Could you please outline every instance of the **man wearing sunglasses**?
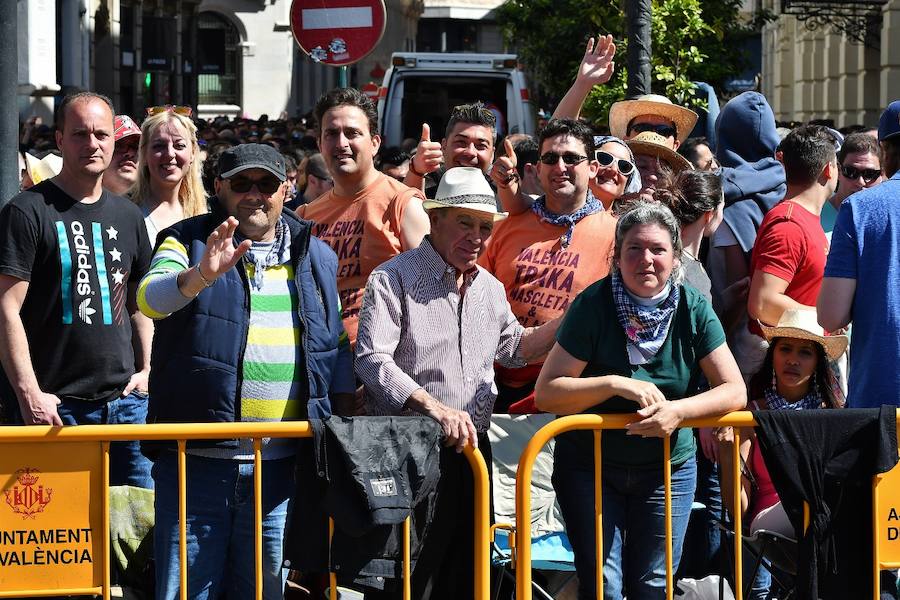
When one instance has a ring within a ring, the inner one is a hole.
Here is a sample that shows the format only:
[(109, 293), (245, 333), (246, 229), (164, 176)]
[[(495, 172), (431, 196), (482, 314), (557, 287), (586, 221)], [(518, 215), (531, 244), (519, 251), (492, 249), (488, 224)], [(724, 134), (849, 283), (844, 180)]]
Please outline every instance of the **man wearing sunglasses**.
[[(243, 144), (225, 150), (219, 158), (213, 212), (183, 221), (162, 232), (147, 275), (140, 281), (140, 310), (158, 322), (153, 340), (150, 422), (270, 422), (326, 418), (333, 412), (345, 415), (356, 391), (349, 345), (340, 319), (336, 276), (338, 263), (332, 250), (311, 235), (312, 225), (282, 207), (288, 187), (283, 156), (266, 144)], [(254, 596), (254, 553), (253, 448), (249, 440), (189, 443), (187, 461), (191, 484), (187, 486), (188, 534), (188, 594), (194, 598), (206, 589), (213, 598), (226, 590), (240, 599)], [(291, 495), (297, 440), (272, 439), (262, 442), (263, 599), (283, 598), (282, 542), (288, 503)], [(179, 596), (178, 472), (176, 455), (170, 445), (147, 446), (156, 456), (153, 473), (156, 489), (154, 544), (157, 598), (173, 600)]]
[(900, 100), (895, 100), (885, 109), (880, 119), (878, 133), (881, 150), (881, 162), (886, 180), (881, 184), (854, 194), (844, 202), (838, 215), (817, 306), (819, 323), (830, 332), (846, 327), (852, 322), (853, 336), (847, 406), (851, 408), (877, 407), (883, 404), (897, 405), (900, 386), (900, 371), (896, 367), (900, 351), (900, 337), (895, 324), (900, 320), (900, 261), (897, 242), (900, 237)]
[(851, 195), (863, 189), (874, 187), (883, 181), (879, 156), (878, 142), (870, 135), (866, 133), (855, 133), (846, 137), (837, 155), (839, 164), (838, 185), (836, 192), (823, 207), (821, 217), (822, 226), (829, 241), (842, 203)]
[[(588, 286), (607, 275), (614, 237), (615, 219), (589, 191), (589, 182), (596, 177), (599, 167), (594, 157), (594, 135), (586, 125), (572, 119), (552, 119), (540, 133), (537, 172), (545, 194), (532, 202), (530, 210), (509, 217), (496, 226), (478, 263), (503, 283), (513, 312), (526, 328), (554, 322), (553, 328), (576, 295)], [(542, 364), (530, 364), (523, 368), (513, 369), (495, 365), (498, 396), (495, 412), (536, 413), (533, 389)]]

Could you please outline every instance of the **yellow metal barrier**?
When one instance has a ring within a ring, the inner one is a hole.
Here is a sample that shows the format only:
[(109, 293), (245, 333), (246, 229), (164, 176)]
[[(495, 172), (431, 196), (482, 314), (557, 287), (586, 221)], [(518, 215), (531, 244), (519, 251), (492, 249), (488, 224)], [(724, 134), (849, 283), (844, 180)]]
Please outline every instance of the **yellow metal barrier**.
[[(530, 494), (533, 466), (538, 453), (549, 440), (562, 433), (577, 430), (594, 430), (594, 460), (597, 564), (597, 598), (603, 598), (602, 558), (603, 554), (602, 519), (602, 467), (601, 444), (602, 429), (623, 429), (627, 424), (638, 420), (637, 415), (574, 415), (558, 419), (548, 424), (538, 431), (527, 445), (520, 459), (517, 474), (516, 498), (517, 540), (516, 562), (517, 596), (520, 600), (532, 600), (531, 543), (531, 501)], [(667, 599), (672, 600), (674, 591), (673, 573), (672, 534), (670, 441), (667, 437), (664, 441), (665, 535)], [(685, 421), (682, 427), (715, 427), (722, 426), (751, 427), (756, 425), (750, 412), (736, 412), (724, 417)], [(735, 550), (735, 590), (737, 600), (741, 600), (742, 588), (741, 517), (738, 503), (738, 510), (733, 510), (736, 535)], [(734, 477), (734, 494), (735, 502), (740, 503), (740, 477)], [(739, 454), (735, 451), (731, 467), (735, 473), (740, 473)], [(735, 430), (735, 447), (740, 445), (739, 431)]]
[[(594, 459), (597, 566), (597, 599), (603, 599), (602, 485), (601, 442), (602, 431), (608, 429), (623, 429), (627, 424), (639, 420), (635, 414), (586, 415), (582, 414), (559, 418), (541, 428), (526, 446), (520, 459), (516, 481), (516, 549), (515, 553), (516, 577), (516, 597), (520, 600), (532, 600), (531, 541), (531, 499), (530, 494), (533, 468), (536, 457), (547, 442), (561, 433), (578, 430), (594, 430)], [(900, 568), (900, 464), (892, 470), (873, 479), (873, 571), (875, 600), (880, 597), (880, 570)], [(731, 463), (734, 505), (730, 508), (735, 534), (734, 549), (735, 599), (743, 600), (742, 550), (742, 518), (740, 508), (741, 486), (740, 452), (733, 452)], [(667, 600), (672, 600), (674, 595), (672, 541), (670, 439), (664, 440), (665, 536)], [(749, 411), (741, 411), (717, 418), (685, 420), (680, 427), (711, 427), (734, 426), (734, 448), (741, 446), (739, 428), (755, 427), (756, 423)], [(808, 527), (810, 518), (808, 505), (804, 504), (804, 532)], [(900, 409), (896, 415), (900, 422)]]
[[(0, 598), (40, 597), (78, 595), (100, 595), (106, 600), (110, 599), (109, 442), (139, 440), (176, 441), (178, 455), (179, 549), (181, 592), (182, 600), (187, 599), (186, 502), (186, 440), (252, 439), (254, 449), (255, 599), (262, 600), (262, 500), (261, 496), (262, 474), (261, 438), (312, 437), (312, 431), (309, 422), (296, 422), (127, 425), (93, 425), (60, 427), (40, 426), (0, 426), (0, 445), (18, 443), (59, 444), (70, 442), (95, 442), (101, 444), (101, 499), (102, 511), (101, 573), (99, 584), (75, 588), (1, 590)], [(489, 570), (489, 484), (487, 467), (481, 452), (469, 446), (463, 451), (473, 471), (475, 502), (473, 563), (474, 567), (474, 600), (488, 600), (490, 583)], [(410, 600), (409, 537), (409, 519), (403, 526), (404, 598)], [(337, 591), (332, 573), (331, 595), (335, 599)]]

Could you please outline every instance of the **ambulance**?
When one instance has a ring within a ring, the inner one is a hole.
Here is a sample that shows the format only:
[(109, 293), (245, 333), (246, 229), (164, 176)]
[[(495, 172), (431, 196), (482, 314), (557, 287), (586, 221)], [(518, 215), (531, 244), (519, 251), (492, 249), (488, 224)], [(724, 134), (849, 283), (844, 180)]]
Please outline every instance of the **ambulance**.
[(481, 101), (497, 116), (498, 137), (514, 133), (535, 134), (535, 117), (523, 71), (519, 67), (516, 56), (508, 54), (438, 53), (394, 53), (378, 93), (378, 113), (383, 145), (391, 146), (398, 145), (406, 138), (420, 139), (422, 123), (429, 123), (434, 141), (442, 139), (451, 110), (457, 105)]

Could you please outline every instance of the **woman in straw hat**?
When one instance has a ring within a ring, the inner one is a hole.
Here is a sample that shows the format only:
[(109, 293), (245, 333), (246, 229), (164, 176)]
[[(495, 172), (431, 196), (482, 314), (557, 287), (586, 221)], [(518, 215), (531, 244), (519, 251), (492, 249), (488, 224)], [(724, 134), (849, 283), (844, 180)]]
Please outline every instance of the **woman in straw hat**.
[[(750, 408), (757, 410), (802, 410), (822, 408), (842, 408), (844, 399), (830, 365), (846, 351), (848, 341), (845, 335), (825, 336), (822, 327), (818, 325), (816, 311), (805, 309), (789, 309), (783, 314), (776, 327), (761, 325), (769, 347), (761, 369), (750, 380)], [(760, 530), (772, 531), (790, 537), (797, 536), (781, 503), (765, 464), (752, 429), (742, 429), (740, 450), (742, 467), (740, 503), (743, 519), (751, 533)], [(733, 453), (733, 430), (729, 427), (721, 427), (717, 432), (720, 444), (720, 459), (724, 465), (730, 464), (728, 457)], [(770, 584), (769, 573), (762, 568), (753, 584), (750, 599), (765, 598)], [(731, 470), (723, 467), (721, 487), (726, 506), (730, 511), (734, 501), (731, 491), (733, 487)]]

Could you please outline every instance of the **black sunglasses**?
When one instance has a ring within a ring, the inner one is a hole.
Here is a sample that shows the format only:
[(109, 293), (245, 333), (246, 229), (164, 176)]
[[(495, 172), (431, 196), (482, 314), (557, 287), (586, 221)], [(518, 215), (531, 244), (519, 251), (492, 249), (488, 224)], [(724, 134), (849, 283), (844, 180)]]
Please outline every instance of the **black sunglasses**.
[(603, 167), (607, 167), (615, 163), (618, 170), (622, 175), (627, 176), (633, 171), (635, 167), (634, 164), (627, 160), (618, 158), (607, 152), (599, 150), (595, 152), (595, 158)]
[(561, 154), (554, 152), (547, 152), (539, 157), (540, 162), (546, 165), (557, 165), (561, 157), (565, 165), (569, 166), (576, 165), (589, 159), (586, 156), (568, 152), (563, 154)]
[(654, 132), (664, 137), (677, 137), (677, 131), (676, 127), (662, 124), (641, 123), (637, 123), (630, 126), (627, 133), (635, 132), (639, 133), (648, 132)]
[(268, 195), (274, 194), (278, 189), (282, 182), (275, 177), (265, 177), (261, 179), (254, 180), (244, 177), (236, 177), (228, 180), (232, 190), (238, 193), (246, 193), (250, 191), (254, 184), (261, 193)]
[(857, 169), (853, 167), (841, 165), (840, 169), (843, 176), (849, 179), (854, 180), (861, 177), (866, 184), (869, 184), (878, 179), (882, 173), (880, 169)]

